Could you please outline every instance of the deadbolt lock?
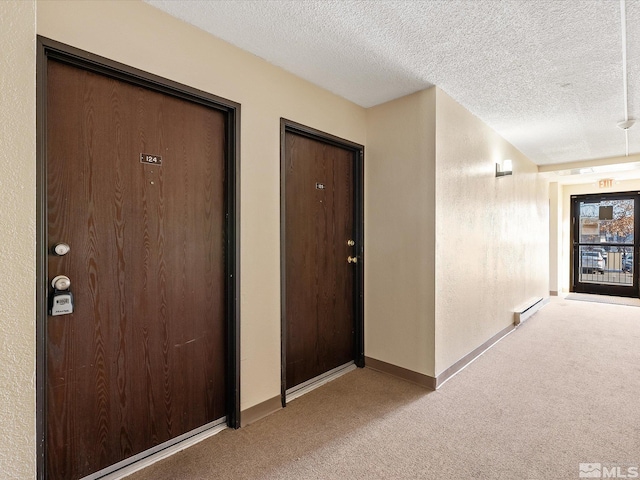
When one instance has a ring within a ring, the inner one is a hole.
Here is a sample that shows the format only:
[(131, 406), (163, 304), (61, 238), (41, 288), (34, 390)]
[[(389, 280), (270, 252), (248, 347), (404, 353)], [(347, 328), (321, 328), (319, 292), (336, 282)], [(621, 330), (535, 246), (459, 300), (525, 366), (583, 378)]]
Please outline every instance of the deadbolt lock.
[(353, 257), (349, 256), (347, 260), (349, 264), (350, 263), (355, 263), (353, 264), (357, 263), (357, 257)]
[(63, 256), (67, 254), (70, 250), (70, 246), (64, 243), (59, 243), (54, 246), (52, 250), (55, 255), (59, 256)]
[(355, 245), (355, 241), (353, 240), (348, 240), (347, 243), (348, 246), (353, 246)]

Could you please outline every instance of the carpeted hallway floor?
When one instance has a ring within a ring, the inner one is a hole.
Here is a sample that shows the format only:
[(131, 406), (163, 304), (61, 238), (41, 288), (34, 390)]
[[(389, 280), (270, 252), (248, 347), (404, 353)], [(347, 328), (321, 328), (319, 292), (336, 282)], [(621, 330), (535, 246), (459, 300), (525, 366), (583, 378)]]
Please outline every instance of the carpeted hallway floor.
[(290, 403), (286, 408), (244, 429), (223, 432), (131, 476), (129, 480), (212, 479), (578, 479), (580, 462), (599, 463), (606, 468), (620, 467), (619, 473), (630, 472), (626, 468), (640, 466), (640, 308), (632, 307), (556, 299), (435, 392), (366, 368), (358, 369)]

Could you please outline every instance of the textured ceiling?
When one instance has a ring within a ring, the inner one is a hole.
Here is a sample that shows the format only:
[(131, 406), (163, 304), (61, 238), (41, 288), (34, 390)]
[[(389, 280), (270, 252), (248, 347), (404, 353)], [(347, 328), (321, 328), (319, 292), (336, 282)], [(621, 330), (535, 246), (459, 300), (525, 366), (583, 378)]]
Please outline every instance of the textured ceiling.
[[(624, 119), (624, 108), (620, 2), (616, 0), (433, 0), (426, 1), (291, 0), (144, 0), (158, 8), (360, 105), (369, 107), (435, 85), (442, 89), (497, 131), (536, 163), (550, 164), (625, 155), (625, 134), (615, 125)], [(635, 119), (640, 113), (640, 0), (626, 0), (627, 13), (629, 116)], [(629, 130), (630, 153), (640, 152), (640, 122)]]

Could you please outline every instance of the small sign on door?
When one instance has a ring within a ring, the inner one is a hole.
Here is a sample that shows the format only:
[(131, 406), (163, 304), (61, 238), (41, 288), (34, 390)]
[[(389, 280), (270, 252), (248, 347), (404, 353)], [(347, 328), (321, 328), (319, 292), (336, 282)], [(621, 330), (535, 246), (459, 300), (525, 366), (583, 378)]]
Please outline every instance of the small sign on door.
[(148, 164), (160, 166), (162, 165), (162, 157), (158, 155), (153, 155), (144, 153), (140, 153), (140, 162), (144, 164)]

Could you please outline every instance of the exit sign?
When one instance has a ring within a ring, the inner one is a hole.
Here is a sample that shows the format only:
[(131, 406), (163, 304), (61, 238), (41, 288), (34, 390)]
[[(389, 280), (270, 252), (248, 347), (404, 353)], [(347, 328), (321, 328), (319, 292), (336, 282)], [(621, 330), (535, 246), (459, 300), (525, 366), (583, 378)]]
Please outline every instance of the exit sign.
[(601, 179), (600, 181), (599, 179), (598, 187), (601, 188), (609, 188), (613, 187), (613, 179)]

